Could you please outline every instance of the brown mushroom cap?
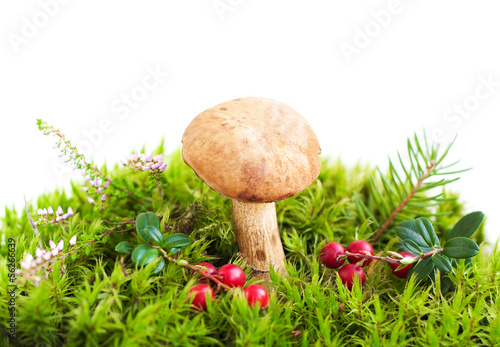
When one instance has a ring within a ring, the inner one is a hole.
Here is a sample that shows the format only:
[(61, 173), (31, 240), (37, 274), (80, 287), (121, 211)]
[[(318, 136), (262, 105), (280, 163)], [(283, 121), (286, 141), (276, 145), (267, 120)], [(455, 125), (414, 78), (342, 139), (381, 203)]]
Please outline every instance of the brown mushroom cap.
[(183, 136), (182, 156), (186, 164), (193, 169), (199, 178), (215, 191), (227, 197), (245, 202), (274, 202), (296, 195), (310, 185), (319, 176), (320, 166), (318, 156), (320, 149), (317, 138), (308, 122), (294, 110), (286, 105), (270, 99), (251, 97), (226, 102), (206, 110), (200, 114), (189, 124)]

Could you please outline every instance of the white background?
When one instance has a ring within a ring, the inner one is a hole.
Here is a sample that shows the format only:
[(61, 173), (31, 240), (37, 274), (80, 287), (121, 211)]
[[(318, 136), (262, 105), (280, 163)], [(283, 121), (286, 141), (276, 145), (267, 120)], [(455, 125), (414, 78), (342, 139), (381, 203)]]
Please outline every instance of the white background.
[[(447, 160), (462, 159), (457, 168), (474, 167), (449, 187), (460, 192), (468, 211), (481, 210), (487, 213), (487, 236), (492, 242), (500, 236), (499, 171), (498, 165), (500, 92), (500, 4), (496, 1), (266, 1), (262, 0), (144, 1), (43, 0), (39, 1), (4, 1), (0, 3), (0, 47), (1, 183), (0, 204), (22, 206), (23, 194), (33, 202), (38, 194), (68, 185), (72, 175), (63, 170), (52, 140), (37, 131), (36, 118), (42, 118), (60, 129), (98, 163), (114, 163), (144, 144), (151, 150), (165, 137), (167, 153), (179, 147), (183, 131), (193, 117), (208, 107), (237, 97), (258, 96), (276, 99), (293, 107), (309, 121), (319, 138), (323, 153), (353, 164), (360, 160), (386, 168), (388, 154), (394, 159), (397, 150), (404, 151), (407, 137), (425, 128), (429, 134), (444, 134), (439, 138), (446, 141), (458, 133), (458, 139)], [(471, 112), (452, 114), (453, 108), (465, 104)], [(123, 101), (128, 94), (141, 101), (127, 105)], [(156, 81), (149, 76), (156, 69)], [(149, 90), (142, 94), (144, 82)], [(85, 133), (95, 142), (88, 143)]]

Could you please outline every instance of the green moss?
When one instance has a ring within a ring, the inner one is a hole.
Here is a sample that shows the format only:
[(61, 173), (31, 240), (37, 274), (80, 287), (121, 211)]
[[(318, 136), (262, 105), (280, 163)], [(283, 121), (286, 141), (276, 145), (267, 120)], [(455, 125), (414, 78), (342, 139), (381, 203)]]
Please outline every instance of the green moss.
[[(461, 263), (451, 279), (455, 287), (444, 296), (440, 291), (439, 275), (435, 286), (423, 287), (410, 280), (406, 282), (393, 276), (386, 263), (376, 262), (363, 289), (356, 285), (351, 293), (341, 285), (334, 271), (326, 269), (318, 263), (320, 248), (328, 241), (336, 240), (346, 244), (358, 237), (369, 239), (381, 224), (385, 213), (371, 194), (374, 185), (383, 185), (373, 168), (361, 166), (347, 168), (340, 161), (324, 160), (319, 179), (298, 196), (277, 203), (278, 219), (288, 262), (288, 278), (272, 273), (271, 300), (269, 308), (261, 312), (247, 305), (237, 290), (230, 292), (221, 291), (205, 313), (191, 312), (185, 295), (196, 279), (175, 264), (167, 264), (159, 276), (149, 276), (155, 262), (143, 268), (136, 268), (127, 258), (113, 250), (119, 241), (138, 239), (135, 231), (111, 234), (65, 260), (66, 271), (63, 275), (58, 267), (38, 286), (22, 282), (16, 291), (16, 342), (21, 345), (52, 346), (62, 345), (77, 346), (141, 346), (150, 345), (195, 346), (313, 345), (320, 346), (413, 346), (500, 345), (500, 330), (498, 289), (500, 285), (500, 252), (497, 248), (486, 254), (484, 245), (470, 268)], [(76, 213), (69, 224), (40, 227), (41, 241), (47, 246), (49, 240), (67, 240), (76, 233), (79, 245), (100, 235), (107, 226), (106, 221), (119, 221), (135, 217), (139, 212), (154, 211), (163, 217), (162, 229), (165, 233), (182, 232), (197, 240), (181, 252), (181, 257), (194, 264), (210, 258), (217, 266), (230, 261), (238, 261), (231, 220), (231, 203), (205, 186), (183, 162), (178, 151), (169, 156), (162, 186), (164, 197), (160, 197), (144, 173), (116, 167), (102, 169), (140, 198), (135, 200), (123, 194), (109, 199), (102, 210), (87, 203), (85, 194), (75, 184), (68, 194), (58, 191), (40, 197), (30, 211), (50, 206), (72, 206)], [(15, 239), (17, 268), (27, 252), (33, 254), (39, 242), (29, 225), (26, 213), (6, 208), (2, 228), (2, 240)], [(402, 214), (401, 219), (412, 217), (419, 212), (436, 214), (432, 219), (439, 236), (462, 216), (463, 205), (453, 198), (436, 207), (429, 205), (412, 206), (414, 213)], [(0, 344), (8, 345), (8, 283), (7, 271), (2, 270), (0, 280)], [(374, 248), (378, 252), (397, 247), (392, 224)], [(7, 270), (7, 247), (1, 244), (0, 267)], [(367, 209), (365, 214), (355, 199), (361, 199)], [(443, 198), (457, 197), (447, 191)], [(476, 240), (483, 241), (480, 233)]]

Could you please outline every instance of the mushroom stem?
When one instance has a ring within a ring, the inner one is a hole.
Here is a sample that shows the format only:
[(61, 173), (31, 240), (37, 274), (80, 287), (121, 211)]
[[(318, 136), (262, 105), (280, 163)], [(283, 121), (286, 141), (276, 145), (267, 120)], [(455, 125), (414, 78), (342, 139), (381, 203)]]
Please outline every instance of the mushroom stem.
[(286, 274), (285, 264), (284, 266), (285, 257), (278, 229), (275, 206), (275, 202), (267, 203), (247, 203), (232, 199), (233, 215), (236, 242), (242, 255), (257, 272), (264, 272), (265, 277), (269, 278), (270, 264), (277, 271), (281, 273)]

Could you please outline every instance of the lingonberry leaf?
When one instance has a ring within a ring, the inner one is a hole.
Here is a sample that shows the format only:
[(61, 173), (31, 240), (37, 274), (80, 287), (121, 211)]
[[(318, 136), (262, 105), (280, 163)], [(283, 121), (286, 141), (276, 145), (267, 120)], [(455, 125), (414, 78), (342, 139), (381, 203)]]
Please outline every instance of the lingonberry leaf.
[(468, 238), (464, 237), (456, 237), (446, 242), (443, 248), (443, 254), (448, 257), (453, 258), (463, 259), (472, 257), (476, 256), (479, 252), (479, 248), (477, 244), (472, 240)]
[(407, 220), (402, 222), (395, 228), (398, 235), (403, 241), (411, 240), (415, 243), (420, 247), (424, 247), (429, 249), (429, 245), (427, 243), (423, 238), (418, 231), (417, 226), (415, 221), (411, 220)]
[(431, 260), (431, 257), (427, 257), (423, 258), (417, 263), (410, 268), (409, 275), (415, 274), (417, 283), (419, 281), (425, 280), (432, 272), (434, 268), (434, 264)]
[(157, 216), (154, 212), (144, 212), (146, 213), (142, 213), (137, 216), (135, 222), (137, 231), (147, 242), (151, 241), (150, 235), (149, 234), (144, 232), (144, 229), (148, 226), (152, 226), (158, 229), (159, 229), (159, 220)]
[(165, 265), (165, 259), (162, 258), (159, 262), (158, 264), (152, 272), (152, 274), (157, 274), (162, 271)]
[(177, 248), (188, 245), (192, 242), (190, 238), (187, 235), (179, 233), (176, 233), (171, 235), (164, 239), (162, 246), (162, 247), (167, 248), (173, 248), (171, 247)]
[(134, 249), (132, 245), (129, 241), (122, 241), (115, 246), (115, 250), (118, 252), (130, 254), (133, 250)]
[(421, 217), (423, 218), (418, 218), (415, 223), (416, 223), (416, 227), (418, 232), (422, 237), (428, 246), (432, 248), (437, 246), (439, 245), (439, 241), (432, 225), (430, 221), (426, 218)]
[(468, 214), (460, 219), (450, 231), (445, 234), (445, 239), (450, 240), (457, 237), (466, 237), (468, 238), (474, 234), (474, 233), (479, 227), (482, 223), (484, 219), (484, 215), (481, 211), (477, 211)]
[(451, 263), (449, 259), (439, 254), (434, 254), (431, 258), (431, 259), (437, 268), (442, 271), (447, 273), (452, 271), (452, 267)]
[(156, 228), (156, 227), (149, 225), (151, 226), (148, 226), (143, 229), (143, 233), (141, 233), (141, 235), (146, 234), (148, 235), (149, 239), (154, 241), (159, 245), (161, 245), (163, 243), (164, 237), (161, 232), (161, 231)]
[(406, 239), (408, 240), (403, 241), (404, 246), (408, 249), (411, 253), (420, 255), (423, 254), (423, 253), (419, 245), (414, 241), (410, 239)]
[(145, 265), (152, 261), (158, 254), (158, 249), (152, 247), (146, 244), (142, 244), (142, 245), (137, 246), (132, 253), (132, 257), (131, 257), (133, 262), (138, 265)]

